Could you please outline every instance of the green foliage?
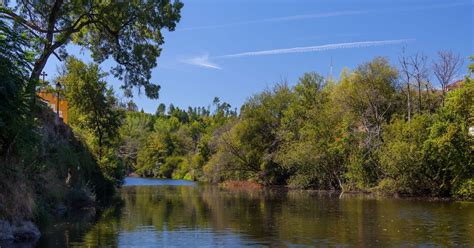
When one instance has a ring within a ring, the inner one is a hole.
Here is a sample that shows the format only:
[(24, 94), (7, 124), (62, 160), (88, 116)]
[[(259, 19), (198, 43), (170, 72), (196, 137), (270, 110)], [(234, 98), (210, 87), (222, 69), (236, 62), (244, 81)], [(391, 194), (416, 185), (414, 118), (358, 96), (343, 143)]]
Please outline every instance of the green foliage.
[[(2, 79), (0, 85), (0, 156), (6, 160), (13, 155), (24, 152), (23, 156), (32, 151), (31, 148), (38, 136), (34, 133), (34, 121), (31, 115), (31, 107), (28, 103), (34, 96), (29, 89), (31, 86), (28, 81), (29, 64), (31, 62), (28, 57), (28, 51), (24, 48), (27, 41), (23, 36), (15, 32), (17, 31), (12, 29), (6, 24), (0, 21), (0, 76)], [(2, 161), (2, 163), (10, 163), (7, 161)]]
[(312, 73), (310, 74), (305, 74), (294, 88), (294, 99), (290, 104), (284, 115), (281, 128), (279, 130), (279, 137), (282, 141), (282, 145), (278, 152), (278, 162), (290, 172), (288, 184), (293, 187), (302, 188), (312, 187), (325, 188), (338, 188), (342, 182), (341, 173), (344, 157), (340, 155), (347, 141), (346, 137), (339, 137), (340, 132), (339, 127), (340, 116), (332, 115), (329, 98), (332, 91), (332, 85), (325, 85), (322, 77), (316, 74)]
[(108, 180), (120, 182), (125, 174), (125, 170), (124, 165), (118, 154), (114, 151), (119, 142), (118, 137), (119, 130), (122, 118), (122, 112), (117, 109), (117, 104), (112, 89), (108, 89), (106, 82), (101, 79), (106, 75), (100, 72), (99, 67), (95, 64), (86, 64), (81, 61), (71, 57), (67, 60), (65, 67), (66, 73), (58, 79), (63, 83), (65, 89), (63, 93), (69, 105), (69, 123), (73, 129), (88, 145), (91, 150), (94, 154), (103, 172)]
[(120, 132), (120, 138), (123, 142), (120, 146), (120, 157), (125, 158), (126, 166), (138, 174), (148, 177), (174, 178), (200, 180), (205, 180), (203, 168), (214, 152), (211, 147), (211, 138), (215, 130), (235, 118), (236, 112), (230, 110), (230, 104), (214, 100), (215, 112), (211, 114), (210, 109), (202, 107), (194, 108), (189, 107), (187, 112), (171, 104), (167, 109), (164, 104), (160, 104), (155, 115), (127, 110)]
[[(402, 118), (394, 118), (391, 123), (385, 126), (383, 138), (385, 142), (378, 151), (381, 169), (385, 178), (378, 185), (382, 191), (393, 193), (398, 193), (419, 194), (426, 193), (430, 191), (428, 184), (429, 180), (426, 173), (426, 164), (424, 160), (424, 152), (422, 148), (424, 143), (428, 137), (429, 133), (429, 128), (432, 121), (430, 115), (416, 115), (409, 122)], [(393, 189), (387, 189), (392, 185)]]
[(243, 180), (256, 181), (266, 184), (286, 184), (290, 187), (349, 190), (372, 190), (392, 194), (403, 194), (470, 197), (473, 174), (473, 138), (468, 136), (468, 128), (474, 126), (472, 81), (467, 77), (462, 88), (449, 93), (444, 106), (440, 108), (433, 100), (437, 95), (422, 97), (423, 104), (431, 110), (407, 120), (402, 91), (396, 87), (398, 72), (386, 59), (377, 58), (362, 65), (352, 72), (344, 70), (338, 83), (328, 82), (315, 73), (306, 73), (294, 87), (279, 85), (249, 99), (242, 108), (239, 118), (217, 129), (206, 143), (197, 146), (203, 151), (201, 155), (210, 155), (208, 160), (196, 155), (195, 160), (204, 163), (203, 169), (205, 180), (212, 182), (227, 180)]
[(136, 172), (141, 175), (148, 177), (160, 177), (160, 166), (164, 164), (167, 156), (171, 155), (171, 142), (170, 137), (166, 135), (161, 133), (153, 133), (147, 140), (142, 150), (141, 149), (138, 153), (136, 165), (137, 170)]
[(152, 132), (155, 120), (155, 117), (146, 113), (130, 111), (126, 111), (125, 117), (119, 130), (120, 142), (118, 151), (119, 155), (126, 165), (128, 170), (131, 171), (137, 166), (136, 164), (138, 151), (142, 150), (148, 136)]
[[(444, 105), (421, 103), (434, 108), (407, 120), (402, 91), (396, 86), (398, 71), (383, 58), (377, 58), (358, 67), (352, 72), (344, 70), (338, 82), (325, 82), (324, 78), (315, 73), (305, 73), (292, 88), (283, 83), (252, 97), (242, 106), (238, 119), (228, 104), (215, 97), (213, 103), (215, 111), (211, 115), (208, 108), (189, 108), (187, 112), (170, 104), (166, 115), (164, 105), (159, 106), (151, 129), (144, 128), (145, 144), (138, 154), (135, 168), (139, 174), (148, 176), (191, 179), (216, 183), (227, 180), (244, 180), (262, 183), (268, 185), (283, 184), (297, 188), (312, 188), (338, 190), (372, 190), (380, 193), (444, 196), (471, 197), (473, 170), (473, 138), (468, 136), (468, 128), (474, 125), (473, 88), (471, 78), (466, 78), (463, 88), (449, 92)], [(421, 101), (432, 101), (431, 97), (423, 97)]]
[(340, 81), (335, 85), (330, 97), (330, 111), (337, 120), (334, 125), (340, 125), (338, 137), (346, 139), (345, 146), (346, 151), (343, 157), (348, 165), (340, 172), (344, 171), (344, 184), (351, 189), (357, 189), (369, 187), (375, 184), (380, 174), (380, 170), (376, 156), (376, 151), (382, 142), (382, 127), (390, 118), (395, 111), (397, 96), (395, 85), (397, 77), (397, 71), (383, 58), (375, 58), (375, 59), (358, 67), (355, 71), (351, 72), (346, 70), (341, 74)]
[(159, 86), (150, 82), (151, 76), (151, 69), (157, 65), (156, 60), (161, 52), (161, 45), (165, 42), (161, 30), (165, 28), (172, 32), (175, 28), (177, 23), (180, 19), (180, 13), (183, 3), (179, 1), (88, 1), (86, 5), (83, 1), (55, 1), (53, 5), (47, 1), (18, 1), (14, 7), (0, 7), (0, 17), (2, 21), (10, 21), (9, 25), (16, 26), (27, 36), (31, 47), (35, 48), (39, 53), (35, 58), (35, 62), (31, 74), (31, 79), (37, 80), (48, 59), (53, 53), (63, 58), (67, 55), (65, 46), (71, 42), (86, 48), (90, 51), (95, 62), (100, 63), (111, 57), (117, 64), (112, 71), (114, 75), (120, 79), (125, 79), (122, 87), (129, 95), (133, 86), (144, 87), (146, 95), (152, 98), (157, 98)]
[(474, 141), (473, 137), (469, 137), (468, 128), (474, 126), (474, 82), (467, 77), (462, 88), (449, 92), (445, 101), (445, 106), (441, 108), (435, 116), (435, 120), (433, 124), (430, 128), (430, 134), (423, 147), (426, 155), (428, 172), (432, 179), (431, 185), (432, 191), (440, 194), (447, 195), (451, 193), (450, 191), (459, 187), (467, 180), (471, 180), (474, 176)]
[(461, 199), (474, 199), (474, 179), (471, 178), (464, 181), (453, 190), (453, 196), (454, 196)]
[(244, 105), (241, 110), (240, 120), (228, 130), (223, 132), (218, 142), (219, 147), (217, 150), (216, 158), (210, 160), (214, 164), (209, 165), (210, 168), (215, 167), (224, 172), (224, 178), (252, 179), (267, 184), (283, 183), (285, 171), (275, 160), (276, 152), (280, 143), (275, 142), (283, 113), (287, 109), (292, 97), (290, 88), (285, 84), (275, 86), (275, 87), (251, 98)]

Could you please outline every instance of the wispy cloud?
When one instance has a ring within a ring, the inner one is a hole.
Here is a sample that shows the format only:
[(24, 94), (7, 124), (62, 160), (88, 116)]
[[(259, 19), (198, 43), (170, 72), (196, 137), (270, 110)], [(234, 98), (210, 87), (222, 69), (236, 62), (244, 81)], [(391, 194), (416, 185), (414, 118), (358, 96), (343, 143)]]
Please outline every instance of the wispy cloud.
[(287, 16), (268, 18), (263, 19), (253, 20), (238, 22), (229, 23), (216, 25), (200, 26), (184, 28), (180, 28), (179, 30), (198, 30), (207, 29), (224, 28), (236, 26), (264, 23), (282, 22), (312, 19), (341, 16), (357, 15), (369, 13), (366, 11), (339, 11), (337, 12), (331, 12), (314, 14), (298, 15)]
[(202, 67), (214, 69), (222, 69), (217, 64), (213, 63), (209, 60), (209, 55), (202, 55), (204, 56), (200, 56), (188, 59), (182, 60), (183, 63), (185, 63)]
[(184, 31), (187, 30), (199, 30), (208, 29), (227, 28), (237, 26), (248, 25), (262, 23), (268, 23), (283, 22), (313, 19), (333, 17), (359, 15), (375, 13), (386, 13), (397, 12), (418, 11), (422, 10), (425, 11), (431, 9), (441, 9), (458, 7), (467, 6), (472, 6), (474, 3), (464, 2), (460, 2), (456, 3), (440, 4), (417, 6), (412, 6), (396, 8), (384, 9), (362, 10), (351, 10), (331, 12), (320, 13), (312, 14), (306, 14), (285, 16), (268, 18), (253, 20), (229, 23), (214, 25), (200, 26), (179, 28), (178, 30)]
[(413, 39), (399, 39), (395, 40), (389, 40), (367, 41), (354, 42), (342, 43), (337, 43), (322, 45), (314, 46), (298, 47), (278, 49), (245, 52), (211, 57), (207, 56), (209, 55), (196, 57), (183, 61), (183, 62), (204, 67), (216, 69), (221, 69), (221, 67), (214, 63), (209, 60), (212, 59), (225, 59), (255, 56), (277, 55), (281, 54), (300, 53), (318, 52), (337, 49), (363, 48), (379, 46), (390, 45), (404, 44), (415, 40)]

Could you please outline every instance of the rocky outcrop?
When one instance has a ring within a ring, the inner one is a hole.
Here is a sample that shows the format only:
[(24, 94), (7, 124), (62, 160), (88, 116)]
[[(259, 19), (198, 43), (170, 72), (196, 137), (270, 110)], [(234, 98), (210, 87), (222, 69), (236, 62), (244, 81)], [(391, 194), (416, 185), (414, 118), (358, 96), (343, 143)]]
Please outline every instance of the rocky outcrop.
[(41, 235), (40, 231), (34, 223), (30, 221), (20, 221), (13, 224), (9, 222), (4, 220), (0, 220), (0, 240), (7, 241), (35, 241), (39, 239)]

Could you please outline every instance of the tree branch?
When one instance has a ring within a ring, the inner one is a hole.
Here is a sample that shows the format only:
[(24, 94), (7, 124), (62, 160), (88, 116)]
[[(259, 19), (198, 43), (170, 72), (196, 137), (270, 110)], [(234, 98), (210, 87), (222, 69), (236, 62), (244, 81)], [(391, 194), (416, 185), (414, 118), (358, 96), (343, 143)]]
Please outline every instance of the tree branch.
[(43, 33), (47, 33), (47, 30), (41, 28), (36, 25), (36, 24), (29, 22), (22, 17), (18, 15), (15, 13), (14, 12), (2, 7), (0, 7), (0, 13), (4, 15), (0, 15), (0, 18), (9, 19), (13, 21), (15, 21), (30, 29)]

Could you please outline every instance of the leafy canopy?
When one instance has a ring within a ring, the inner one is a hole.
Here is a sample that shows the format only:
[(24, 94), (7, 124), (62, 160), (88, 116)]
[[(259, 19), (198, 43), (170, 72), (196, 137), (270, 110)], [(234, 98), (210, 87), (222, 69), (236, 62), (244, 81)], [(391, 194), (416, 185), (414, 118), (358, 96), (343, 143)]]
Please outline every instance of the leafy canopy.
[(31, 42), (31, 46), (37, 49), (39, 53), (35, 60), (30, 78), (37, 80), (49, 57), (53, 54), (61, 59), (66, 57), (66, 44), (72, 43), (88, 49), (92, 54), (94, 61), (100, 63), (110, 58), (114, 59), (117, 64), (112, 70), (113, 75), (124, 81), (122, 87), (129, 96), (133, 87), (144, 87), (146, 95), (151, 98), (158, 98), (159, 85), (150, 82), (152, 69), (157, 65), (157, 59), (161, 51), (160, 47), (164, 42), (161, 30), (166, 27), (170, 32), (174, 30), (180, 18), (180, 11), (184, 4), (177, 0), (173, 2), (168, 0), (158, 1), (106, 1), (92, 0), (88, 1), (40, 0), (18, 0), (14, 6), (0, 7), (0, 19), (10, 21), (19, 32), (25, 32)]

